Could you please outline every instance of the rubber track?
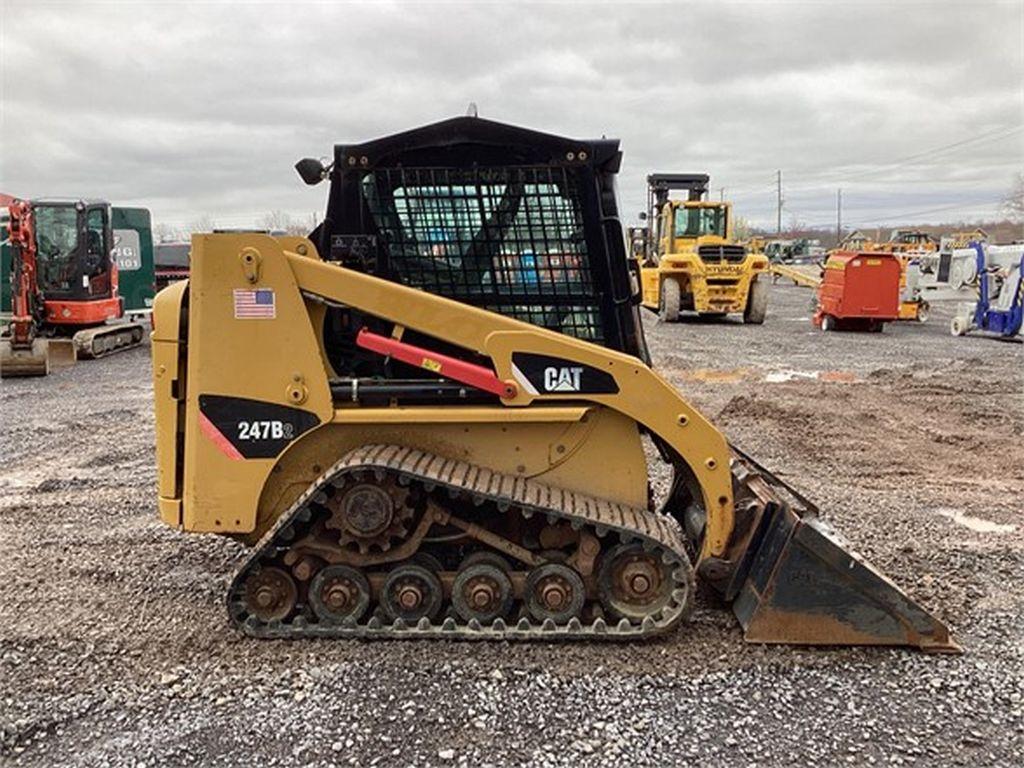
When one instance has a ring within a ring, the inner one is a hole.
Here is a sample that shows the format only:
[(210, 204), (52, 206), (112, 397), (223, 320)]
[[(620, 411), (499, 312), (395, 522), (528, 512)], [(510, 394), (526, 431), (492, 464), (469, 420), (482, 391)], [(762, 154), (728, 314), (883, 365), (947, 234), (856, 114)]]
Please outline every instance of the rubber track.
[[(372, 639), (381, 638), (495, 639), (543, 640), (560, 639), (635, 639), (663, 634), (675, 628), (688, 614), (694, 595), (694, 577), (679, 524), (666, 516), (534, 482), (406, 447), (385, 445), (367, 445), (350, 452), (329, 469), (279, 519), (239, 569), (228, 591), (227, 606), (231, 622), (244, 633), (259, 638), (335, 637)], [(550, 521), (567, 520), (576, 529), (589, 525), (600, 539), (613, 534), (623, 542), (640, 541), (647, 550), (660, 550), (662, 561), (671, 567), (676, 585), (669, 602), (656, 617), (647, 617), (638, 625), (623, 619), (613, 624), (600, 619), (585, 625), (576, 617), (559, 626), (549, 619), (540, 625), (526, 618), (510, 624), (499, 618), (487, 626), (450, 617), (432, 623), (425, 617), (413, 625), (398, 619), (387, 625), (371, 614), (360, 623), (320, 624), (314, 614), (296, 616), (289, 622), (265, 622), (246, 614), (243, 601), (245, 579), (264, 563), (268, 564), (285, 551), (298, 526), (311, 520), (310, 501), (337, 476), (355, 472), (383, 472), (424, 486), (429, 491), (441, 486), (454, 495), (465, 494), (478, 504), (491, 501), (502, 511), (546, 515)]]
[[(126, 324), (101, 326), (80, 331), (72, 337), (79, 359), (95, 359), (104, 357), (139, 346), (143, 343), (145, 332), (141, 325), (134, 323)], [(95, 348), (96, 339), (112, 337), (110, 336), (125, 336), (128, 343), (120, 343), (113, 348), (98, 352)], [(140, 330), (140, 338), (136, 341), (132, 341), (131, 337), (136, 329)]]

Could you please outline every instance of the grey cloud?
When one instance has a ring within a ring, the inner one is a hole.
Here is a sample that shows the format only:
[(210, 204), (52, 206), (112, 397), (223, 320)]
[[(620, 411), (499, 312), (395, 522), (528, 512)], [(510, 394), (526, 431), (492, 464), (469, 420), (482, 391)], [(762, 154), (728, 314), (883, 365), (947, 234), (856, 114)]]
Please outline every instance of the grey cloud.
[(619, 190), (628, 216), (643, 204), (643, 177), (652, 170), (704, 170), (735, 199), (740, 213), (764, 225), (774, 220), (771, 185), (775, 168), (784, 169), (789, 214), (810, 222), (829, 221), (835, 186), (847, 188), (851, 219), (960, 203), (970, 215), (990, 213), (1024, 162), (1023, 133), (978, 143), (880, 173), (879, 166), (945, 144), (1024, 122), (1022, 2), (796, 3), (775, 2), (646, 4), (398, 3), (14, 3), (3, 0), (0, 188), (11, 193), (91, 195), (150, 206), (157, 220), (185, 223), (207, 213), (220, 223), (244, 226), (272, 208), (303, 215), (323, 209), (325, 189), (303, 187), (290, 166), (301, 155), (328, 155), (334, 142), (363, 140), (461, 113), (475, 100), (485, 116), (570, 136), (619, 136), (626, 154)]

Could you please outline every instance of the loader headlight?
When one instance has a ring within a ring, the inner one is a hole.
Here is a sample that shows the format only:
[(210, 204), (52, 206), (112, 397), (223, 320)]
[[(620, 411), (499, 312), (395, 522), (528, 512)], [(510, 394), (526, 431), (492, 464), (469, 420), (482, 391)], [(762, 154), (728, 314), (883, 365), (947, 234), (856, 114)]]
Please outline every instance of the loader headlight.
[(296, 163), (295, 167), (300, 176), (307, 185), (315, 185), (321, 182), (328, 175), (329, 167), (324, 165), (320, 160), (313, 158), (304, 158)]

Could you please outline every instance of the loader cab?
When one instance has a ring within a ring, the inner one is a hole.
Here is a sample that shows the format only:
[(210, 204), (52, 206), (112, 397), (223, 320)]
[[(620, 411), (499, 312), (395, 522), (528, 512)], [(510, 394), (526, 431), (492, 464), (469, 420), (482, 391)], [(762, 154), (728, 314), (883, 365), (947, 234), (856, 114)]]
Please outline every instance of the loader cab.
[(32, 203), (37, 254), (37, 282), (47, 300), (82, 302), (113, 298), (116, 294), (116, 273), (111, 253), (113, 239), (112, 235), (109, 204), (99, 201), (62, 201), (40, 200)]
[[(301, 161), (296, 168), (309, 184), (326, 175), (332, 183), (324, 222), (310, 235), (323, 258), (390, 280), (647, 359), (614, 188), (621, 157), (617, 140), (578, 140), (546, 134), (474, 117), (460, 117), (357, 145), (336, 145), (333, 165), (321, 172), (315, 161)], [(351, 350), (351, 324), (342, 311), (328, 311), (324, 333), (326, 349)], [(336, 370), (347, 361), (331, 359)]]

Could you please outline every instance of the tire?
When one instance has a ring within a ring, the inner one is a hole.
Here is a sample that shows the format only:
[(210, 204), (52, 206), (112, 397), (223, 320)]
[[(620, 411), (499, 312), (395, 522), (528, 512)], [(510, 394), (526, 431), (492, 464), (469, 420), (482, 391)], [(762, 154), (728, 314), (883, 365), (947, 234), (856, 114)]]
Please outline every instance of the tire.
[(925, 301), (921, 301), (918, 307), (917, 318), (918, 322), (924, 323), (928, 321), (930, 310), (930, 305)]
[(968, 320), (961, 316), (957, 316), (952, 319), (950, 326), (951, 334), (955, 336), (964, 336), (970, 328), (970, 324)]
[(824, 332), (829, 332), (834, 331), (836, 327), (836, 323), (834, 317), (826, 314), (822, 316), (820, 329)]
[(679, 316), (681, 301), (679, 282), (671, 278), (667, 278), (662, 281), (659, 306), (659, 319), (663, 322), (676, 322)]
[(766, 316), (768, 304), (768, 284), (755, 278), (752, 282), (749, 290), (747, 303), (744, 313), (744, 323), (749, 324), (763, 324)]

